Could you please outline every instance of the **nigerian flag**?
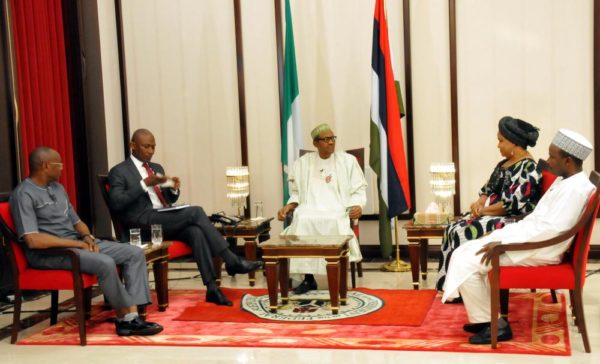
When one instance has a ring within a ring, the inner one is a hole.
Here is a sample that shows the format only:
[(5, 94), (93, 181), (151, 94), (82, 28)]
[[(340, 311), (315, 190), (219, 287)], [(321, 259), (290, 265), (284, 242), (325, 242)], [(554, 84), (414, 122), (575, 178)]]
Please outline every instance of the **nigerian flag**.
[(297, 75), (295, 53), (293, 30), (290, 6), (289, 0), (285, 0), (285, 22), (286, 26), (285, 39), (284, 68), (283, 93), (283, 111), (281, 123), (281, 159), (283, 166), (283, 179), (284, 199), (283, 203), (286, 204), (289, 197), (288, 172), (294, 162), (299, 156), (299, 151), (302, 147), (302, 131), (300, 115), (300, 106), (298, 82)]

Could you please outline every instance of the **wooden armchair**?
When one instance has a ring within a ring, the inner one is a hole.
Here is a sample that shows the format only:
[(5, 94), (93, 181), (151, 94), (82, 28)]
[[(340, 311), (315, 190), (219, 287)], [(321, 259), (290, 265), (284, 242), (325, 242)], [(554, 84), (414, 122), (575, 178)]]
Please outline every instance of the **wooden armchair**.
[[(129, 235), (127, 229), (110, 207), (109, 198), (108, 194), (110, 189), (110, 186), (108, 182), (108, 175), (104, 174), (99, 174), (97, 177), (97, 182), (99, 186), (105, 203), (109, 211), (112, 223), (115, 230), (116, 239), (126, 244)], [(192, 255), (192, 248), (188, 245), (181, 241), (174, 240), (168, 248), (169, 260)], [(222, 259), (219, 257), (213, 257), (213, 263), (216, 274), (220, 279), (220, 275), (222, 264)]]
[[(498, 245), (493, 249), (491, 262), (492, 268), (489, 274), (491, 289), (491, 318), (498, 317), (500, 306), (500, 291), (512, 288), (526, 288), (565, 289), (569, 290), (573, 314), (577, 326), (582, 336), (586, 353), (590, 353), (590, 348), (585, 321), (582, 298), (582, 291), (585, 279), (588, 252), (593, 229), (600, 205), (600, 192), (598, 188), (600, 184), (600, 174), (594, 170), (590, 176), (590, 181), (595, 185), (597, 190), (592, 195), (579, 221), (569, 230), (554, 238), (543, 241), (502, 245)], [(573, 237), (572, 243), (561, 264), (533, 267), (499, 266), (499, 256), (507, 251), (529, 250), (542, 248), (558, 244)], [(491, 319), (491, 345), (493, 349), (497, 346), (498, 320)], [(505, 306), (503, 310), (508, 312), (508, 299)]]
[(39, 252), (50, 255), (67, 255), (72, 262), (72, 270), (51, 270), (35, 269), (29, 266), (15, 231), (15, 227), (8, 202), (0, 202), (0, 231), (4, 238), (1, 247), (9, 257), (14, 283), (15, 296), (11, 342), (13, 344), (17, 341), (20, 324), (20, 316), (23, 290), (51, 290), (51, 317), (50, 321), (51, 325), (57, 324), (58, 308), (58, 290), (73, 290), (76, 304), (77, 320), (79, 325), (80, 345), (86, 345), (86, 335), (85, 320), (90, 317), (91, 303), (91, 287), (97, 283), (97, 276), (80, 272), (80, 261), (77, 249), (44, 249)]

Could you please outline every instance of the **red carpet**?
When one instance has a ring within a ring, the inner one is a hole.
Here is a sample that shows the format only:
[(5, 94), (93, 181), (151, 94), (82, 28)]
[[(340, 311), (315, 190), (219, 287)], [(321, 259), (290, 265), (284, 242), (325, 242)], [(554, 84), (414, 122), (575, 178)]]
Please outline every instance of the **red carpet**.
[[(302, 321), (307, 324), (321, 324), (328, 323), (340, 325), (377, 325), (400, 326), (420, 326), (423, 322), (437, 293), (433, 290), (393, 290), (358, 288), (357, 291), (376, 296), (384, 301), (384, 306), (375, 312), (362, 316), (334, 320)], [(258, 289), (244, 290), (223, 288), (224, 293), (234, 304), (233, 309), (219, 310), (213, 309), (214, 305), (204, 302), (197, 302), (194, 306), (186, 308), (180, 316), (174, 319), (184, 321), (227, 322), (263, 323), (274, 322), (289, 322), (287, 321), (269, 320), (263, 319), (243, 310), (240, 304), (243, 294), (251, 294), (255, 296), (260, 296), (268, 294), (267, 289)], [(344, 305), (340, 309), (344, 311)]]
[[(104, 322), (114, 314), (109, 311), (96, 313), (88, 323), (88, 345), (137, 345), (243, 347), (350, 349), (433, 351), (570, 355), (570, 344), (566, 317), (564, 296), (560, 295), (560, 303), (552, 305), (549, 293), (512, 293), (510, 301), (510, 321), (514, 336), (513, 340), (501, 343), (496, 351), (487, 345), (475, 346), (467, 343), (469, 334), (462, 332), (462, 325), (467, 321), (463, 305), (443, 305), (436, 297), (422, 325), (418, 327), (371, 325), (283, 323), (256, 323), (185, 321), (175, 321), (187, 307), (195, 306), (203, 296), (203, 291), (173, 291), (169, 293), (171, 304), (165, 313), (156, 312), (156, 305), (150, 306), (148, 320), (158, 322), (165, 326), (165, 330), (158, 335), (146, 337), (117, 337), (114, 332), (114, 324)], [(18, 342), (27, 345), (78, 345), (78, 331), (76, 321), (72, 318), (66, 318), (53, 326)], [(237, 308), (228, 308), (211, 305), (206, 307), (207, 315), (222, 314)]]

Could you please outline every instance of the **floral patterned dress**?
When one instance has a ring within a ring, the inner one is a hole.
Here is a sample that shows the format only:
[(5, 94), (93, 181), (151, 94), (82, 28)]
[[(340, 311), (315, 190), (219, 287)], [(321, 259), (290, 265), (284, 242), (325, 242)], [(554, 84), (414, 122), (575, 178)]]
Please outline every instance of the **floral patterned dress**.
[(504, 227), (507, 219), (532, 211), (540, 197), (541, 185), (541, 173), (537, 168), (536, 162), (530, 158), (525, 158), (506, 168), (501, 167), (507, 160), (502, 160), (495, 168), (488, 181), (480, 190), (479, 195), (488, 195), (486, 205), (492, 205), (498, 202), (502, 202), (503, 207), (507, 214), (503, 216), (484, 216), (477, 218), (472, 218), (469, 213), (464, 214), (462, 218), (448, 226), (445, 230), (441, 246), (441, 254), (439, 260), (438, 276), (436, 286), (438, 290), (443, 290), (444, 281), (450, 259), (453, 251), (460, 246), (463, 242), (479, 238), (492, 231)]

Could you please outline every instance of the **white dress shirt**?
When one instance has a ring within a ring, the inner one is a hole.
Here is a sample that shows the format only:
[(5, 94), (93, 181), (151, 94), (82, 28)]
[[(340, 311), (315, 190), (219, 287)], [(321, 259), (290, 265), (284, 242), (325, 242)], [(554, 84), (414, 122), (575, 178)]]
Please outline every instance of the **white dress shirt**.
[[(148, 173), (145, 167), (142, 165), (145, 163), (136, 158), (132, 154), (131, 158), (138, 171), (142, 177), (140, 183), (142, 187), (148, 194), (153, 206), (155, 209), (164, 207), (160, 200), (153, 187), (154, 186), (147, 186), (143, 180), (148, 177)], [(172, 189), (171, 190), (173, 193), (178, 194), (178, 190)]]

